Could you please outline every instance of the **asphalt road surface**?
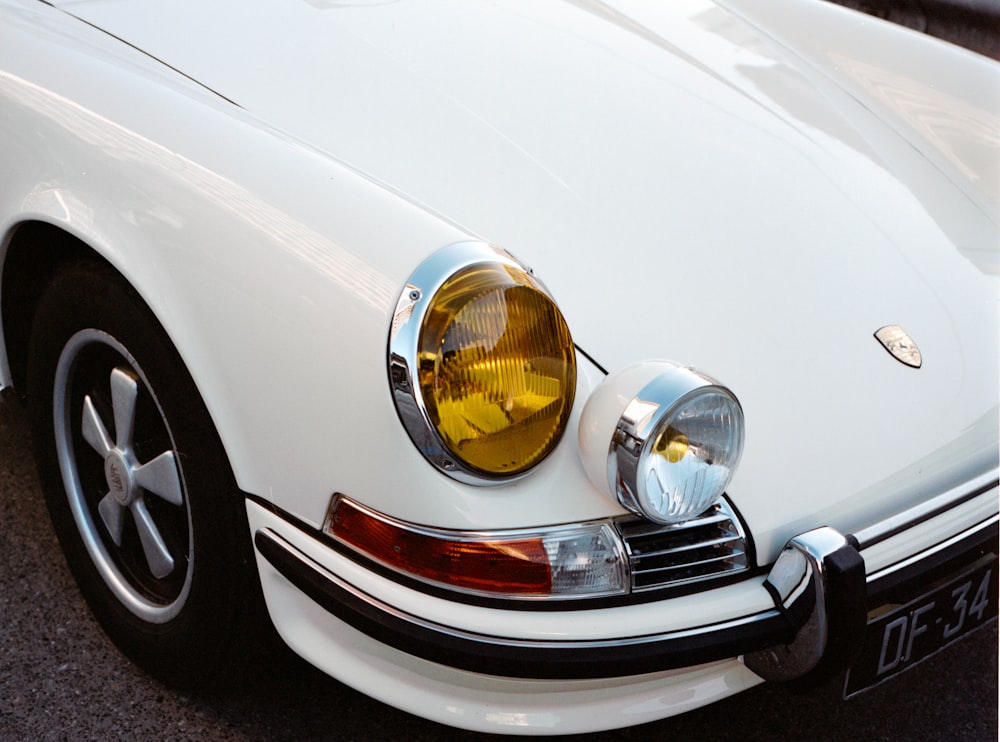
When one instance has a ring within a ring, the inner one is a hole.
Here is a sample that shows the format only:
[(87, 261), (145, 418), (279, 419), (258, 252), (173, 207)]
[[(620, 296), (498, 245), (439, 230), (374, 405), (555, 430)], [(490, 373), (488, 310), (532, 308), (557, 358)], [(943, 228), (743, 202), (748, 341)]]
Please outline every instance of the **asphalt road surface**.
[[(472, 739), (486, 736), (453, 731), (380, 704), (324, 676), (293, 656), (268, 665), (248, 688), (210, 698), (186, 697), (151, 680), (121, 657), (90, 616), (62, 560), (36, 483), (23, 407), (8, 398), (0, 406), (0, 740), (303, 740)], [(997, 740), (997, 629), (994, 623), (903, 675), (848, 702), (841, 701), (838, 681), (810, 690), (764, 685), (714, 706), (653, 724), (574, 739), (785, 740)]]

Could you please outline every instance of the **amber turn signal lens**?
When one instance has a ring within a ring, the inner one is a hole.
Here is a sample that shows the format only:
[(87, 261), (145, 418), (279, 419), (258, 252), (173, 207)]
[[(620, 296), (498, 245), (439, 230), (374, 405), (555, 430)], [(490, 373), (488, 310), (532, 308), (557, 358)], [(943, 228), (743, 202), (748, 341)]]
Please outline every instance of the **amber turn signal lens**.
[(472, 469), (491, 475), (519, 474), (538, 463), (556, 446), (565, 428), (572, 406), (576, 383), (575, 355), (571, 335), (561, 312), (532, 275), (509, 264), (477, 263), (454, 273), (433, 296), (419, 334), (417, 381), (431, 423), (450, 452)]
[(336, 538), (398, 570), (420, 578), (473, 592), (544, 595), (551, 591), (552, 578), (547, 552), (541, 538), (522, 538), (493, 541), (469, 541), (430, 535), (378, 518), (347, 501), (340, 500), (325, 529)]
[(624, 594), (629, 588), (627, 557), (614, 525), (609, 520), (547, 527), (490, 531), (460, 531), (423, 526), (394, 519), (340, 495), (334, 495), (323, 526), (324, 532), (341, 543), (397, 572), (417, 580), (465, 593), (521, 600), (548, 599), (567, 599)]

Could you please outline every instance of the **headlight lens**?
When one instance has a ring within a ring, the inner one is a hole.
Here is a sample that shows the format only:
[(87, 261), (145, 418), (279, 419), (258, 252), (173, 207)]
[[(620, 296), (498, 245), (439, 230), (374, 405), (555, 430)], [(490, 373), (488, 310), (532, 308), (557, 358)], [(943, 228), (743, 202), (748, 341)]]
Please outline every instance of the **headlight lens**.
[(439, 252), (417, 270), (398, 302), (390, 345), (390, 379), (399, 414), (412, 438), (432, 463), (456, 478), (474, 483), (504, 480), (527, 472), (553, 449), (564, 432), (572, 406), (576, 383), (575, 352), (567, 324), (543, 285), (526, 269), (507, 254), (480, 243), (463, 243)]

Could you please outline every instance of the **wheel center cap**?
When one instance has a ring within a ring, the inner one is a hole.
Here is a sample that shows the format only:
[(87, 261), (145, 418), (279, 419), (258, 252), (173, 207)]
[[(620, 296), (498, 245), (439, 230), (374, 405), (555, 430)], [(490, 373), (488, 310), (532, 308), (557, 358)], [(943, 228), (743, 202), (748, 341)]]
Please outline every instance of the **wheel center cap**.
[(117, 502), (124, 506), (129, 505), (133, 497), (134, 487), (131, 467), (119, 451), (112, 451), (105, 460), (105, 473), (110, 492)]

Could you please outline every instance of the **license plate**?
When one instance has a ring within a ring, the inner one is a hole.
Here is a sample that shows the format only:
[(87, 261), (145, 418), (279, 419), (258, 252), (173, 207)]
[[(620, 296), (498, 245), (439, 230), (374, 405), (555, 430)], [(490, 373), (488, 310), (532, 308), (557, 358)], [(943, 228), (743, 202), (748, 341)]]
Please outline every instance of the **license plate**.
[(989, 555), (963, 574), (900, 607), (871, 619), (867, 626), (861, 650), (848, 672), (843, 697), (848, 698), (883, 682), (915, 665), (990, 621), (998, 613), (997, 560), (996, 555)]

